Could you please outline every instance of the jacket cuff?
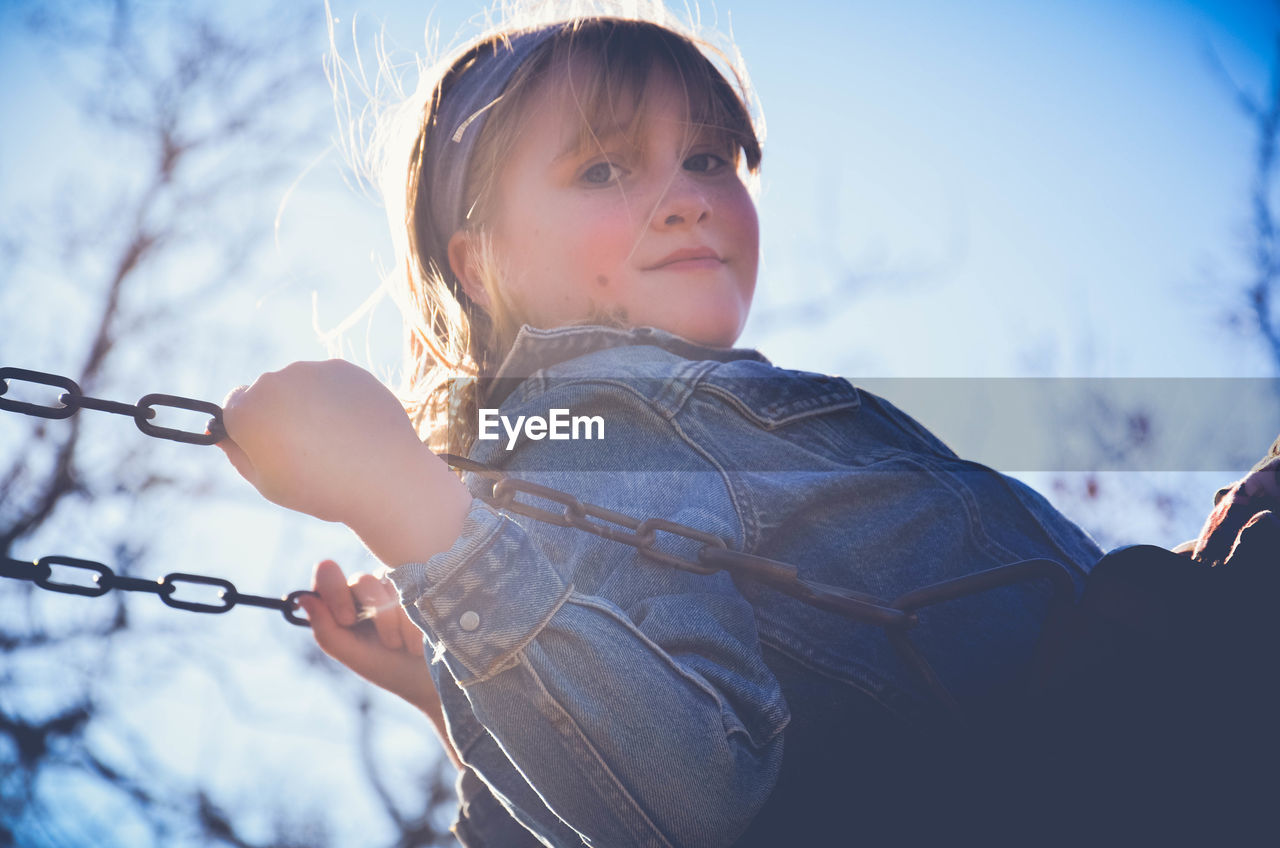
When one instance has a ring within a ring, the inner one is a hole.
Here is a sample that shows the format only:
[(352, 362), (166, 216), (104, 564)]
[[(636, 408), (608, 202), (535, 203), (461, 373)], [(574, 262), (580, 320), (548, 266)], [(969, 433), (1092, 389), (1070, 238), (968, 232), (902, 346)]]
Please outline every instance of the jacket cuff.
[(565, 600), (572, 588), (544, 556), (537, 555), (521, 527), (514, 520), (475, 498), (453, 547), (422, 562), (404, 564), (388, 575), (399, 592), (401, 603), (418, 611), (429, 643), (462, 687), (484, 681), (516, 663), (518, 653), (531, 641)]

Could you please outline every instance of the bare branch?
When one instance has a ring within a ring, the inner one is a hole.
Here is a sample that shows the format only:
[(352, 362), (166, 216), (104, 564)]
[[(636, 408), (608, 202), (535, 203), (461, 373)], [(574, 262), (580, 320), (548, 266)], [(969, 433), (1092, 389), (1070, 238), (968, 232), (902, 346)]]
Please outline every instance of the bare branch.
[(1280, 247), (1277, 243), (1277, 226), (1273, 200), (1277, 177), (1277, 143), (1280, 132), (1280, 33), (1274, 38), (1269, 81), (1264, 93), (1252, 94), (1230, 74), (1217, 51), (1210, 47), (1204, 50), (1209, 69), (1223, 84), (1241, 114), (1249, 121), (1255, 136), (1249, 195), (1251, 278), (1243, 290), (1245, 307), (1276, 368), (1280, 370), (1280, 315), (1277, 310), (1277, 288), (1280, 284)]

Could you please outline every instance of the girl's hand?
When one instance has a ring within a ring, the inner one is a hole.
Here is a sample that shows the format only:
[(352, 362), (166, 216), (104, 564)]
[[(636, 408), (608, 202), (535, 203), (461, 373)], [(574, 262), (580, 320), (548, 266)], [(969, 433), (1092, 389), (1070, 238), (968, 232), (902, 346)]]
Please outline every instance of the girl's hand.
[(331, 561), (318, 563), (314, 574), (313, 589), (319, 596), (302, 595), (298, 600), (311, 624), (314, 638), (323, 651), (370, 682), (397, 695), (420, 709), (432, 720), (451, 758), (461, 768), (460, 763), (447, 738), (440, 700), (424, 660), (423, 635), (401, 607), (393, 587), (369, 574), (353, 574), (347, 579), (338, 565)]
[(422, 447), (404, 411), (392, 393), (368, 372), (340, 359), (321, 362), (296, 362), (280, 370), (262, 375), (253, 385), (233, 390), (224, 401), (224, 423), (229, 437), (218, 443), (235, 467), (267, 500), (326, 520), (347, 522), (362, 511), (364, 503), (400, 458)]
[(323, 362), (299, 362), (261, 376), (252, 386), (235, 389), (224, 402), (223, 422), (229, 436), (218, 443), (236, 469), (266, 498), (285, 507), (350, 526), (381, 561), (393, 567), (412, 561), (423, 561), (453, 545), (472, 500), (465, 487), (419, 439), (397, 398), (370, 373), (345, 361), (336, 359)]
[(1225, 490), (1206, 520), (1198, 538), (1180, 545), (1174, 549), (1210, 566), (1227, 565), (1254, 552), (1260, 559), (1267, 550), (1272, 558), (1280, 547), (1280, 456), (1258, 466), (1248, 475)]

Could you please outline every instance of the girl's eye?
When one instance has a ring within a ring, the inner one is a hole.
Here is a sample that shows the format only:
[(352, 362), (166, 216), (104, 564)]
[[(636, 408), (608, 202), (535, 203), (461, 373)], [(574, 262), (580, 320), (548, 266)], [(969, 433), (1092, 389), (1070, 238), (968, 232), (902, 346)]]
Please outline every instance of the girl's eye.
[(625, 169), (609, 161), (602, 161), (591, 166), (580, 176), (585, 182), (595, 185), (608, 185), (623, 177), (627, 173)]
[(715, 153), (700, 153), (688, 157), (684, 162), (684, 167), (688, 170), (699, 173), (710, 174), (717, 172), (729, 164), (727, 160)]

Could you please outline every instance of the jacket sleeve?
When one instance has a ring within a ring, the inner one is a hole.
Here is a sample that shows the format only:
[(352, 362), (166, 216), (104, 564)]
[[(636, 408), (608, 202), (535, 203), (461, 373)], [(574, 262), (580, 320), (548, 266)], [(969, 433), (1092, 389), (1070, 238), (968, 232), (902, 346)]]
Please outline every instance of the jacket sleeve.
[[(493, 509), (477, 498), (453, 547), (423, 563), (404, 564), (391, 575), (406, 605), (478, 720), (501, 748), (513, 768), (477, 770), (502, 798), (528, 797), (529, 787), (566, 828), (540, 834), (558, 846), (566, 830), (592, 845), (674, 846), (732, 845), (771, 793), (781, 766), (783, 731), (790, 717), (779, 685), (761, 657), (753, 612), (727, 574), (701, 575), (654, 562), (625, 544)], [(741, 525), (724, 477), (696, 446), (684, 440), (677, 424), (628, 388), (577, 385), (554, 390), (540, 401), (543, 411), (558, 407), (603, 417), (606, 437), (598, 443), (537, 441), (516, 450), (506, 468), (512, 473), (630, 515), (663, 517), (709, 531), (740, 547)], [(694, 560), (701, 544), (660, 532), (656, 548)], [(519, 501), (558, 512), (560, 506), (521, 495)], [(555, 470), (571, 458), (574, 471)], [(527, 809), (521, 821), (538, 818)]]

